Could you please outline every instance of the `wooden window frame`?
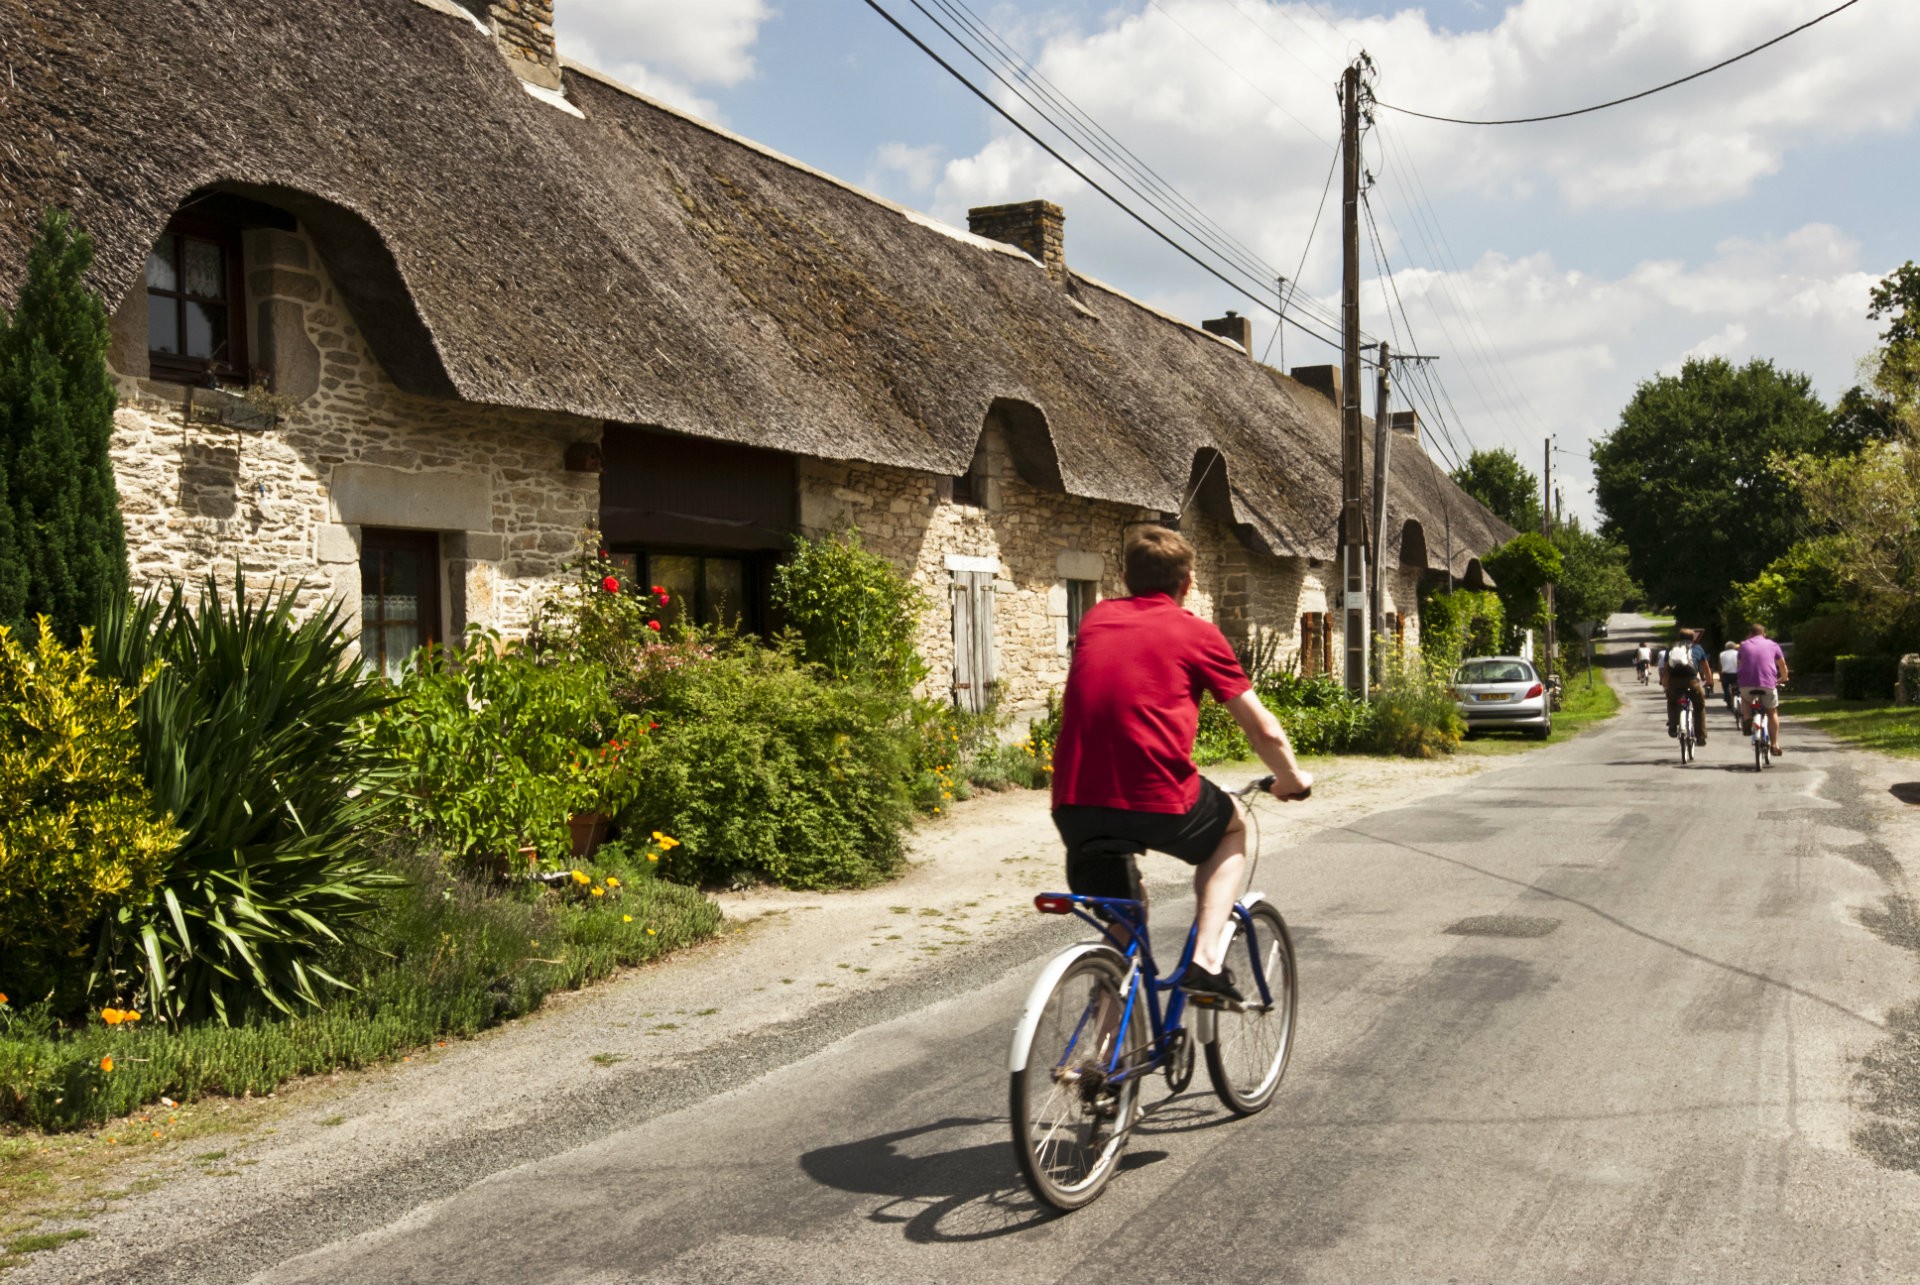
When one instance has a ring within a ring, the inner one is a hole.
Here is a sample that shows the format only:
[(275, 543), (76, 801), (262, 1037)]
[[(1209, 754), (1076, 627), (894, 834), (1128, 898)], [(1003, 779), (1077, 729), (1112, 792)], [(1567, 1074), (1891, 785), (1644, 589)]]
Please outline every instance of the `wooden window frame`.
[(702, 563), (699, 588), (691, 611), (685, 618), (704, 628), (708, 608), (705, 565), (706, 560), (722, 559), (742, 564), (745, 602), (739, 604), (740, 632), (766, 637), (768, 633), (766, 597), (775, 555), (752, 550), (630, 546), (625, 544), (609, 549), (613, 554), (634, 557), (635, 563), (629, 588), (636, 593), (650, 594), (651, 585), (658, 583), (651, 560), (657, 557), (678, 557), (699, 559)]
[[(440, 584), (441, 574), (440, 538), (438, 532), (388, 528), (364, 528), (360, 540), (360, 569), (362, 598), (368, 597), (367, 564), (368, 556), (386, 553), (413, 553), (423, 555), (425, 571), (420, 586), (418, 620), (420, 645), (443, 645)], [(362, 658), (376, 673), (385, 674), (387, 620), (369, 621), (362, 615), (360, 644)], [(375, 650), (369, 651), (369, 637), (377, 640)], [(375, 593), (375, 597), (384, 603), (385, 593)]]
[[(149, 334), (148, 362), (150, 377), (156, 380), (201, 385), (216, 382), (244, 385), (250, 381), (247, 317), (242, 232), (238, 225), (181, 214), (170, 221), (161, 239), (195, 240), (219, 245), (223, 251), (227, 294), (223, 304), (227, 317), (227, 358), (222, 361), (161, 352), (152, 348)], [(185, 256), (183, 246), (175, 244), (175, 259), (183, 288), (169, 291), (146, 287), (146, 298), (157, 297), (174, 300), (179, 333), (184, 347), (186, 303), (195, 299), (184, 290)]]
[[(1066, 611), (1068, 643), (1070, 647), (1075, 641), (1086, 612), (1099, 602), (1099, 581), (1090, 579), (1077, 579), (1069, 578), (1065, 580), (1067, 598)], [(1086, 601), (1076, 604), (1076, 596), (1084, 597)]]

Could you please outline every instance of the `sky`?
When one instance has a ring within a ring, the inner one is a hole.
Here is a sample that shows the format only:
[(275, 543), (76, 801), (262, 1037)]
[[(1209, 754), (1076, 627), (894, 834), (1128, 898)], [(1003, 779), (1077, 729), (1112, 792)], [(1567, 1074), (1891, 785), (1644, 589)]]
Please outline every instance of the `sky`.
[[(1650, 88), (1769, 39), (1831, 7), (1837, 0), (1444, 0), (1417, 7), (1366, 0), (922, 0), (876, 1), (1114, 193), (1151, 212), (1017, 102), (929, 20), (958, 12), (977, 21), (1236, 244), (1245, 294), (1204, 273), (1038, 148), (889, 25), (865, 0), (555, 0), (561, 51), (660, 99), (901, 204), (963, 227), (968, 206), (1044, 197), (1064, 206), (1070, 266), (1193, 322), (1234, 309), (1255, 319), (1255, 352), (1287, 367), (1338, 361), (1333, 348), (1290, 327), (1276, 342), (1270, 306), (1287, 276), (1290, 314), (1338, 313), (1338, 188), (1315, 223), (1340, 132), (1335, 85), (1349, 59), (1367, 53), (1379, 102), (1436, 115), (1503, 118), (1563, 111)], [(1641, 101), (1559, 122), (1478, 128), (1425, 121), (1380, 106), (1363, 141), (1384, 277), (1363, 224), (1362, 325), (1368, 333), (1436, 358), (1420, 391), (1448, 422), (1431, 447), (1445, 463), (1473, 449), (1510, 448), (1538, 474), (1549, 434), (1568, 512), (1593, 520), (1589, 442), (1611, 430), (1636, 387), (1695, 356), (1762, 357), (1807, 376), (1828, 403), (1854, 383), (1879, 327), (1865, 317), (1869, 287), (1920, 250), (1912, 211), (1920, 204), (1920, 3), (1861, 0), (1842, 14), (1727, 69)]]

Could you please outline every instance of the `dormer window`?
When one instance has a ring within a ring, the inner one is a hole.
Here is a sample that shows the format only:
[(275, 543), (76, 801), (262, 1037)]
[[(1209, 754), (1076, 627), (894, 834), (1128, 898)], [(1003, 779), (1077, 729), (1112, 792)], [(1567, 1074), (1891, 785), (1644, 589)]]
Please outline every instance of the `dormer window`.
[(241, 278), (240, 232), (237, 227), (183, 217), (175, 220), (151, 250), (146, 268), (148, 350), (152, 378), (190, 383), (245, 382), (248, 373)]

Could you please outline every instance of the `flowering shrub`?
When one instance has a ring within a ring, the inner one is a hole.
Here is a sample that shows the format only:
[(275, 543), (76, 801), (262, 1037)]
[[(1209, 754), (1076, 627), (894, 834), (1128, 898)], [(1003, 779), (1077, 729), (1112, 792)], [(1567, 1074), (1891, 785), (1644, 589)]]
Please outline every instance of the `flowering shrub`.
[(915, 648), (919, 627), (927, 605), (923, 591), (882, 556), (865, 549), (856, 528), (840, 537), (815, 541), (796, 536), (793, 556), (775, 572), (771, 598), (797, 635), (796, 653), (837, 680), (862, 683), (901, 693), (909, 692), (927, 672)]

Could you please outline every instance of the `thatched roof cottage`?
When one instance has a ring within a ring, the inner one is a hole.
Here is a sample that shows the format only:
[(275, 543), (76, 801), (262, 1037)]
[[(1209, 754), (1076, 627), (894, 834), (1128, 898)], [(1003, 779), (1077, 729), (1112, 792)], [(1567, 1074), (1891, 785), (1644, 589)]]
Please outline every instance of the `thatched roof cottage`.
[[(1338, 512), (1338, 424), (1324, 370), (1318, 390), (1252, 360), (1238, 318), (1191, 326), (1073, 271), (1064, 261), (1060, 211), (1042, 202), (977, 211), (971, 233), (946, 227), (646, 98), (554, 53), (549, 0), (335, 0), (312, 6), (270, 0), (0, 0), (0, 299), (12, 298), (41, 208), (69, 208), (98, 245), (94, 283), (114, 312), (112, 363), (123, 393), (115, 457), (137, 581), (241, 563), (345, 599), (372, 661), (391, 667), (416, 643), (482, 621), (512, 632), (594, 524), (644, 583), (670, 584), (688, 611), (763, 623), (765, 577), (792, 535), (855, 526), (954, 607), (927, 625), (934, 684), (973, 704), (996, 684), (1012, 705), (1029, 705), (1062, 676), (1077, 613), (1117, 586), (1117, 552), (1126, 523), (1176, 513), (1203, 553), (1194, 605), (1236, 634), (1270, 629), (1311, 668), (1338, 654), (1338, 618), (1326, 607)], [(1414, 429), (1395, 453), (1387, 532), (1389, 608), (1410, 632), (1418, 587), (1435, 579), (1479, 580), (1477, 554), (1511, 534), (1428, 460)]]

